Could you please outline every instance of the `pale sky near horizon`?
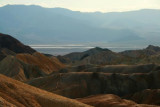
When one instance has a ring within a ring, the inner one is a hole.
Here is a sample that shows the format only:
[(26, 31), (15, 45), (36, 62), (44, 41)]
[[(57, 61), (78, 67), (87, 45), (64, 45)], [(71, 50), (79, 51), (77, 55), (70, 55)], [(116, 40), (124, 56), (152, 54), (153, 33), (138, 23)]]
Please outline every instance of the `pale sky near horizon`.
[(39, 5), (45, 7), (53, 8), (54, 7), (59, 7), (66, 8), (77, 11), (90, 12), (98, 11), (105, 12), (122, 11), (138, 10), (141, 9), (160, 9), (160, 0), (0, 0), (0, 6), (3, 6), (9, 4), (21, 4), (30, 5), (34, 4), (35, 5)]

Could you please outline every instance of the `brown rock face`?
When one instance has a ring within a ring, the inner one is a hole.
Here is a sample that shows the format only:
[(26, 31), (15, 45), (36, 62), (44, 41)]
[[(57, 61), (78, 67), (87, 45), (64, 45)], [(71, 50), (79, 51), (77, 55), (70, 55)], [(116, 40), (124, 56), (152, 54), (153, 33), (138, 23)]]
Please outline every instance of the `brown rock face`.
[(45, 76), (53, 72), (54, 72), (58, 71), (64, 67), (64, 65), (57, 60), (59, 59), (47, 57), (42, 54), (38, 53), (34, 53), (33, 55), (29, 54), (18, 54), (15, 56), (10, 55), (3, 59), (0, 63), (0, 74), (3, 74), (9, 77), (16, 79), (16, 80), (25, 81), (29, 80), (34, 78), (41, 77)]
[(136, 104), (135, 102), (128, 100), (122, 99), (119, 97), (115, 95), (109, 94), (105, 94), (107, 95), (100, 95), (90, 96), (85, 98), (77, 99), (79, 101), (86, 104), (91, 105), (95, 107), (157, 107), (159, 106), (148, 105), (144, 105)]
[(85, 72), (87, 73), (82, 72), (76, 73), (66, 73), (56, 74), (46, 77), (42, 78), (34, 79), (28, 82), (28, 84), (35, 86), (39, 88), (44, 89), (48, 91), (52, 92), (71, 98), (80, 98), (85, 97), (90, 95), (103, 94), (113, 94), (121, 96), (127, 95), (131, 93), (133, 93), (146, 89), (150, 88), (151, 89), (156, 89), (160, 88), (159, 81), (160, 83), (160, 71), (154, 71), (149, 73), (127, 74), (118, 74), (98, 73), (91, 73)]
[(0, 32), (0, 49), (5, 48), (6, 48), (16, 53), (28, 53), (32, 54), (32, 53), (36, 52), (36, 51), (28, 46), (26, 46), (16, 39), (10, 36), (11, 35), (1, 34)]
[(30, 64), (27, 64), (19, 60), (14, 56), (7, 56), (7, 57), (3, 59), (0, 63), (0, 74), (2, 74), (15, 79), (18, 80), (22, 81), (26, 81), (33, 78), (44, 76), (45, 74), (42, 70), (35, 66)]
[(2, 75), (0, 75), (0, 106), (7, 107), (47, 107), (45, 106), (50, 107), (90, 107), (90, 106), (83, 104), (75, 100), (73, 100), (50, 93), (33, 87), (20, 82), (9, 78)]
[(58, 71), (64, 67), (64, 66), (63, 64), (59, 62), (59, 60), (55, 58), (51, 58), (37, 52), (36, 51), (33, 55), (27, 54), (17, 54), (16, 57), (17, 58), (25, 63), (29, 64), (34, 65), (41, 69), (46, 73), (49, 74), (53, 72)]

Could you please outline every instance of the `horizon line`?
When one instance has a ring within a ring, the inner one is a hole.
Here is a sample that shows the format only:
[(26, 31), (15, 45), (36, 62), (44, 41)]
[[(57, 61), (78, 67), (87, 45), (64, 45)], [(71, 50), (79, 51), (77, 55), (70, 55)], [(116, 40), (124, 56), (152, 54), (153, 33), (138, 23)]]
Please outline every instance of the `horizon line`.
[(160, 8), (148, 8), (134, 9), (130, 9), (122, 11), (98, 11), (100, 10), (94, 11), (83, 11), (71, 9), (63, 7), (55, 7), (57, 6), (53, 7), (48, 7), (36, 4), (8, 4), (4, 5), (0, 5), (0, 7), (11, 6), (38, 6), (38, 7), (51, 9), (58, 8), (64, 9), (77, 12), (86, 13), (117, 13), (126, 12), (130, 12), (144, 10), (160, 10)]

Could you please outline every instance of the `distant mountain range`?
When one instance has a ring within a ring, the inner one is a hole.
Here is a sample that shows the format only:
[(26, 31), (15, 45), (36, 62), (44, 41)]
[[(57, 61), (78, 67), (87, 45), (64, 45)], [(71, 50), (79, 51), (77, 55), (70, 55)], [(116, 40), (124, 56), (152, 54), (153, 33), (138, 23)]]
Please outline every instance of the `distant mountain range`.
[(103, 43), (110, 43), (141, 44), (151, 44), (158, 45), (160, 38), (160, 10), (154, 10), (148, 9), (136, 11), (124, 12), (115, 12), (107, 13), (93, 12), (89, 13), (85, 12), (73, 11), (67, 9), (61, 8), (45, 8), (38, 6), (33, 5), (29, 6), (21, 5), (7, 5), (3, 7), (0, 7), (0, 32), (10, 34), (17, 38), (26, 44), (51, 44), (82, 43), (98, 44)]
[(75, 65), (91, 64), (98, 65), (109, 65), (126, 64), (138, 64), (155, 63), (160, 63), (159, 61), (160, 55), (160, 47), (151, 45), (148, 46), (148, 47), (144, 49), (134, 50), (129, 50), (121, 52), (112, 52), (111, 50), (99, 48), (100, 47), (93, 48), (83, 52), (75, 52), (67, 54), (63, 56), (58, 56), (58, 58), (61, 62), (66, 63), (71, 63)]

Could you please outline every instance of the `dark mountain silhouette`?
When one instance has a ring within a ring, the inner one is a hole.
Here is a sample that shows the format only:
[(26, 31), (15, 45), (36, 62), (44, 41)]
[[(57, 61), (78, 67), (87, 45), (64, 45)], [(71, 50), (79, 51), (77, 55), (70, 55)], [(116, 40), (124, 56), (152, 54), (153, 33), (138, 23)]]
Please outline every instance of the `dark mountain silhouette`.
[(36, 51), (28, 46), (25, 45), (21, 43), (21, 42), (14, 38), (9, 35), (4, 34), (0, 33), (0, 50), (4, 49), (5, 48), (6, 48), (16, 53), (27, 53), (31, 54), (35, 52), (36, 52)]
[(149, 45), (146, 49), (155, 51), (156, 52), (160, 52), (160, 47), (158, 46)]

